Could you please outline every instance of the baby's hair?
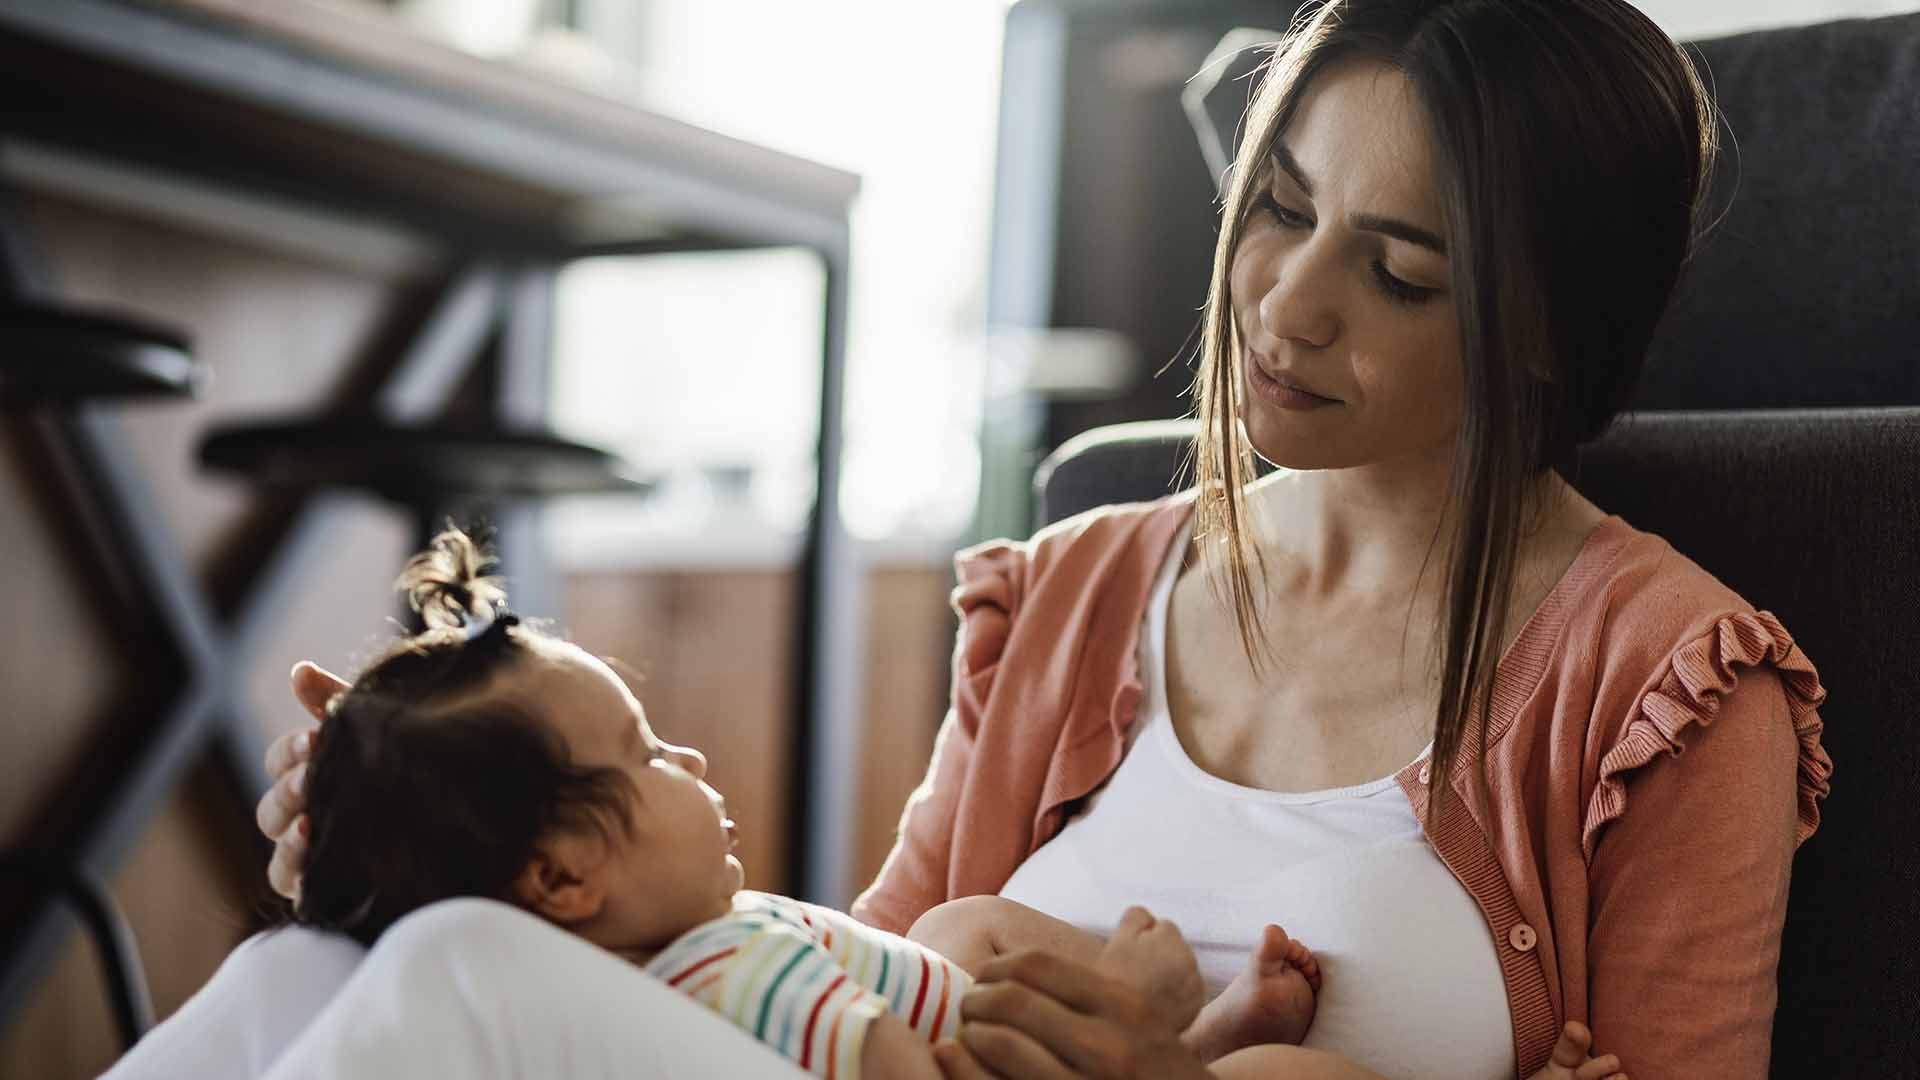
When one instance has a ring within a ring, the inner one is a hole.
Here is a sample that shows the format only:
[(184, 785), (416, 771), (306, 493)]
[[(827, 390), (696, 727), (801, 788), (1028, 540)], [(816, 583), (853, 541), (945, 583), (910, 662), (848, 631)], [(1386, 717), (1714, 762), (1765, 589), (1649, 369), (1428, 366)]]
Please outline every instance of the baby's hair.
[(626, 829), (631, 783), (619, 769), (575, 767), (564, 739), (506, 685), (515, 667), (536, 658), (529, 642), (558, 638), (511, 615), (490, 554), (464, 532), (450, 527), (410, 560), (395, 585), (425, 622), (425, 630), (396, 642), (330, 704), (308, 767), (307, 794), (311, 834), (293, 922), (348, 934), (369, 946), (391, 924), (417, 908), (446, 898), (476, 896), (512, 901), (512, 885), (542, 837), (557, 831)]
[(457, 527), (450, 527), (431, 540), (429, 548), (412, 556), (393, 587), (403, 592), (428, 629), (461, 629), (477, 625), (488, 626), (506, 611), (506, 595), (498, 577), (490, 572), (498, 568), (489, 551)]

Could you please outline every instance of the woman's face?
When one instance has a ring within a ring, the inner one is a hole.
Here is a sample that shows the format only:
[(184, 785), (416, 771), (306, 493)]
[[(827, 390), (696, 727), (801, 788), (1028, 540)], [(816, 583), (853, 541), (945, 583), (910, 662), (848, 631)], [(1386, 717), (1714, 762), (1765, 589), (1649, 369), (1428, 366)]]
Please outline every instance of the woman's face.
[(1245, 427), (1255, 451), (1279, 466), (1295, 469), (1329, 469), (1447, 457), (1461, 417), (1463, 378), (1457, 319), (1426, 131), (1410, 86), (1397, 70), (1375, 62), (1352, 61), (1328, 67), (1307, 87), (1249, 202), (1245, 225), (1231, 264), (1232, 308), (1244, 353), (1237, 359)]

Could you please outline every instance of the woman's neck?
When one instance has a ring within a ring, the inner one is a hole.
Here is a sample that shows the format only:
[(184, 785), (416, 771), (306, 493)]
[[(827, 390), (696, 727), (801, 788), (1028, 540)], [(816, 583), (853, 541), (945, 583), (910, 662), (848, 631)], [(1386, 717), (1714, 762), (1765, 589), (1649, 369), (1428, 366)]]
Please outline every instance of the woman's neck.
[[(1246, 503), (1252, 537), (1273, 576), (1271, 588), (1295, 599), (1334, 601), (1377, 598), (1404, 605), (1410, 597), (1435, 602), (1445, 589), (1445, 570), (1452, 543), (1452, 526), (1444, 499), (1447, 485), (1445, 461), (1424, 470), (1401, 470), (1390, 477), (1364, 469), (1305, 472), (1282, 470), (1250, 487)], [(1522, 561), (1535, 544), (1565, 547), (1564, 531), (1584, 535), (1601, 515), (1550, 470), (1531, 500), (1522, 534)]]

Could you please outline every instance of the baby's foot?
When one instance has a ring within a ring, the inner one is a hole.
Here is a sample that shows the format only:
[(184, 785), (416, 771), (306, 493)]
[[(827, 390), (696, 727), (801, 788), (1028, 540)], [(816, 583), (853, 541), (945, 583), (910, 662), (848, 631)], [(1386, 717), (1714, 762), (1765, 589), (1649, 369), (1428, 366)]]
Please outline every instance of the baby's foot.
[(1532, 1076), (1529, 1080), (1628, 1080), (1621, 1070), (1617, 1056), (1607, 1055), (1596, 1059), (1589, 1056), (1592, 1039), (1590, 1031), (1583, 1025), (1570, 1020), (1564, 1027), (1547, 1066)]
[(1322, 978), (1318, 962), (1304, 945), (1289, 938), (1282, 928), (1269, 924), (1247, 966), (1219, 996), (1210, 1001), (1184, 1035), (1185, 1043), (1207, 1062), (1247, 1046), (1278, 1043), (1298, 1046), (1312, 1022)]

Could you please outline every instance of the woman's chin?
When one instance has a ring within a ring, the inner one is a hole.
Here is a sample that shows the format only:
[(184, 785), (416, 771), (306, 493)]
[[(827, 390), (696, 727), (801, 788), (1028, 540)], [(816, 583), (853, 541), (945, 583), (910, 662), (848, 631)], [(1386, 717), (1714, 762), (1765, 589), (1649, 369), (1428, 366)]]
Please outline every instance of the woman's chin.
[(1241, 432), (1258, 460), (1268, 467), (1304, 471), (1328, 467), (1323, 459), (1325, 455), (1324, 437), (1308, 438), (1296, 428), (1291, 428), (1260, 412), (1242, 419)]
[(1304, 445), (1282, 438), (1271, 437), (1262, 439), (1249, 429), (1248, 444), (1262, 468), (1302, 472), (1344, 467), (1347, 463), (1326, 454), (1323, 447)]

